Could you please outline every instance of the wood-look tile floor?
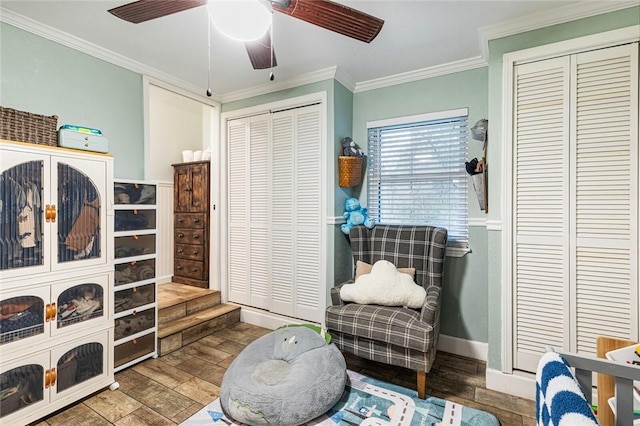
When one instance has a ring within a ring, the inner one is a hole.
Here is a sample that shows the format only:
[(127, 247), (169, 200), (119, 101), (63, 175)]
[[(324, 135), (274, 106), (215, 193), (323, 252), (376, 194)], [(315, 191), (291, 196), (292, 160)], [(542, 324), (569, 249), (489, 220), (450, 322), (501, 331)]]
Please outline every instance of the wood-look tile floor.
[[(37, 426), (54, 426), (63, 425), (86, 426), (118, 425), (125, 426), (150, 425), (159, 426), (179, 424), (218, 396), (224, 372), (236, 355), (248, 344), (271, 330), (240, 322), (231, 328), (213, 334), (160, 358), (146, 360), (115, 375), (120, 387), (114, 391), (106, 389), (36, 423)], [(485, 362), (439, 352), (434, 365), (427, 378), (428, 394), (492, 413), (498, 418), (503, 426), (535, 425), (535, 405), (532, 401), (486, 389), (485, 382)], [(415, 389), (415, 372), (406, 369), (373, 362), (347, 355), (346, 360), (349, 369), (380, 379), (410, 388)]]

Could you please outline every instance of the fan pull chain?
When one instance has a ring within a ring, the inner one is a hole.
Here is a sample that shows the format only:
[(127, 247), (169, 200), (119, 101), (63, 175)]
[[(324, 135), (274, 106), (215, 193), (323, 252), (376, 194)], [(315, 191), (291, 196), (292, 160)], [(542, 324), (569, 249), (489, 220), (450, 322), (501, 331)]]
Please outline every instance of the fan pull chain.
[(212, 92), (210, 83), (211, 67), (211, 19), (209, 14), (207, 14), (208, 28), (208, 35), (207, 40), (208, 52), (207, 50), (208, 56), (208, 61), (207, 84), (207, 89), (206, 94), (209, 98), (210, 97), (212, 96)]
[(273, 71), (273, 62), (274, 48), (273, 43), (274, 45), (273, 30), (273, 9), (271, 12), (270, 39), (270, 75), (269, 77), (270, 81), (274, 81), (275, 77)]

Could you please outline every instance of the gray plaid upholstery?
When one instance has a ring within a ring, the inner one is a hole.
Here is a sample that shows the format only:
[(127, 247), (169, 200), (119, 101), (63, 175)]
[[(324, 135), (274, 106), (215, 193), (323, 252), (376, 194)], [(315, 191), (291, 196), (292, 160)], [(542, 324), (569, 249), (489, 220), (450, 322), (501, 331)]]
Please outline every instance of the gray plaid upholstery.
[(357, 260), (372, 264), (379, 260), (387, 260), (399, 267), (412, 267), (416, 269), (415, 281), (426, 289), (427, 295), (424, 305), (418, 310), (400, 307), (390, 307), (342, 302), (339, 297), (341, 284), (331, 289), (332, 306), (328, 307), (325, 314), (325, 322), (335, 344), (342, 350), (363, 358), (425, 372), (429, 371), (435, 357), (439, 328), (441, 287), (444, 267), (447, 239), (447, 229), (425, 226), (379, 225), (370, 230), (362, 226), (352, 227), (350, 234), (351, 245), (355, 264)]

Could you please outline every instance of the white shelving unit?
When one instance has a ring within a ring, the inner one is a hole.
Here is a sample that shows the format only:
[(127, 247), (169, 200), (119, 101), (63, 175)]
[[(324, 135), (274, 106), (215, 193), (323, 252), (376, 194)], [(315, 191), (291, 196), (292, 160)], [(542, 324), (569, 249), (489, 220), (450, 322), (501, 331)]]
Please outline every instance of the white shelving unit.
[(116, 372), (151, 357), (157, 357), (157, 299), (158, 289), (156, 269), (157, 255), (157, 185), (153, 182), (116, 179), (114, 183), (114, 262), (115, 266), (114, 281), (114, 362)]

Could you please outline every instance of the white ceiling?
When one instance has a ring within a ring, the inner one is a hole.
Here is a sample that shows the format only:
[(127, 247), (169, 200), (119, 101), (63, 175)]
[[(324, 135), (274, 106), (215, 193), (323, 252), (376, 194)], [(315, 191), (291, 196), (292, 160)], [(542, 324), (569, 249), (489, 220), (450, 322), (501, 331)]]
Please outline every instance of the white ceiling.
[[(486, 38), (512, 33), (633, 5), (633, 1), (614, 0), (604, 1), (519, 0), (499, 1), (340, 0), (339, 2), (383, 19), (385, 23), (378, 37), (369, 44), (354, 40), (276, 12), (274, 16), (274, 43), (278, 64), (274, 71), (276, 82), (269, 82), (269, 70), (253, 70), (242, 43), (226, 38), (213, 27), (211, 35), (212, 72), (210, 85), (216, 100), (239, 98), (235, 94), (260, 87), (263, 92), (284, 82), (334, 68), (351, 89), (359, 84), (458, 62), (482, 63), (483, 48)], [(2, 20), (112, 61), (203, 94), (207, 88), (207, 9), (202, 7), (139, 24), (125, 22), (107, 13), (108, 9), (124, 4), (129, 1), (0, 0)]]

